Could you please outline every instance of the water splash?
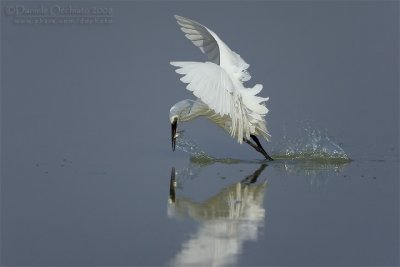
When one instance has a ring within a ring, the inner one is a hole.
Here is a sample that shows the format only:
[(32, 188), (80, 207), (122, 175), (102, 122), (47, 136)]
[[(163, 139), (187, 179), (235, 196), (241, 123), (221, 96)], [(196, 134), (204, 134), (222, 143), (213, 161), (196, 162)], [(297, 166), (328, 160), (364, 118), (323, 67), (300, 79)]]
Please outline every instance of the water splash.
[[(351, 160), (340, 145), (334, 142), (328, 135), (327, 130), (322, 131), (307, 124), (306, 126), (297, 128), (300, 130), (296, 138), (288, 138), (284, 127), (284, 132), (283, 139), (276, 144), (274, 149), (271, 154), (274, 159), (279, 160), (305, 160), (312, 161), (315, 163), (323, 163), (327, 162), (336, 163), (349, 163)], [(181, 132), (177, 138), (176, 143), (176, 148), (191, 155), (191, 161), (201, 165), (209, 165), (217, 162), (226, 164), (247, 163), (260, 163), (260, 161), (238, 160), (239, 159), (225, 158), (219, 159), (208, 154), (204, 151), (195, 143), (184, 136), (183, 132)]]
[(292, 139), (288, 138), (285, 132), (282, 142), (281, 140), (277, 146), (278, 148), (272, 153), (276, 159), (296, 160), (310, 160), (324, 162), (324, 161), (337, 162), (350, 162), (350, 159), (341, 146), (334, 142), (328, 135), (327, 130), (322, 131), (307, 125), (300, 128), (300, 132), (299, 137)]
[(207, 154), (196, 144), (192, 141), (185, 137), (182, 130), (182, 132), (179, 132), (179, 136), (176, 139), (176, 148), (191, 155), (192, 157), (212, 160), (214, 158)]
[[(322, 131), (308, 126), (303, 128), (299, 128), (298, 132), (293, 133), (298, 137), (291, 139), (285, 134), (280, 142), (275, 143), (276, 148), (273, 150), (272, 157), (277, 160), (266, 163), (272, 165), (274, 170), (282, 175), (291, 175), (304, 176), (308, 178), (310, 184), (320, 185), (327, 182), (328, 177), (339, 175), (343, 170), (351, 161), (341, 146), (336, 143), (328, 136), (327, 131)], [(192, 141), (187, 138), (181, 133), (177, 139), (177, 148), (182, 151), (191, 155), (188, 167), (176, 171), (177, 177), (178, 185), (183, 185), (186, 181), (191, 180), (198, 176), (203, 168), (215, 163), (230, 164), (236, 164), (240, 163), (251, 164), (264, 164), (265, 160), (241, 160), (229, 158), (216, 158), (208, 154)]]
[(236, 164), (244, 161), (236, 159), (228, 158), (221, 158), (223, 159), (213, 157), (202, 150), (199, 146), (189, 139), (184, 136), (183, 132), (180, 132), (179, 135), (176, 140), (176, 148), (182, 151), (191, 155), (190, 161), (198, 165), (203, 166), (209, 165), (217, 162), (227, 164)]

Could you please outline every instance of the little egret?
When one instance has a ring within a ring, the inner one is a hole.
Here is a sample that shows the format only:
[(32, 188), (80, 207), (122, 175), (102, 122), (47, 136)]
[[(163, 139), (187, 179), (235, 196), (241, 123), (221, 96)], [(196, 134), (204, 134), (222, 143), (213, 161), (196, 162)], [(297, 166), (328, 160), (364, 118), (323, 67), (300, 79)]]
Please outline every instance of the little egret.
[(172, 148), (174, 152), (177, 135), (176, 131), (178, 122), (188, 121), (203, 115), (221, 127), (241, 144), (243, 141), (250, 145), (268, 160), (272, 160), (259, 141), (257, 135), (261, 136), (269, 141), (270, 135), (266, 126), (265, 115), (269, 112), (264, 103), (269, 99), (256, 96), (264, 88), (260, 83), (251, 88), (244, 87), (243, 82), (248, 81), (251, 77), (247, 70), (249, 66), (239, 55), (233, 51), (212, 31), (196, 21), (175, 15), (177, 21), (186, 37), (208, 57), (209, 61), (205, 62), (188, 62), (178, 61), (170, 62), (171, 65), (177, 67), (176, 72), (182, 75), (181, 81), (188, 84), (186, 88), (196, 96), (197, 100), (184, 100), (177, 103), (170, 109), (170, 118), (172, 133)]

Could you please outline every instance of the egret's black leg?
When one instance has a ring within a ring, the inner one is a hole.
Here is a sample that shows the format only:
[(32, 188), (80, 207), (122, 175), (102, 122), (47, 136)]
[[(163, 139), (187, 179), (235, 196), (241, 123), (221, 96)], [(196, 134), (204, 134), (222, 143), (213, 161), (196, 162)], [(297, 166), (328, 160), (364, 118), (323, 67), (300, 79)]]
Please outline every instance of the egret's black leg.
[(266, 159), (268, 159), (268, 155), (259, 147), (255, 144), (250, 141), (251, 140), (244, 139), (245, 142), (251, 146), (257, 151), (263, 155)]
[(255, 135), (251, 135), (251, 138), (255, 141), (257, 145), (256, 145), (250, 141), (246, 139), (244, 139), (244, 141), (254, 148), (254, 149), (262, 154), (266, 159), (271, 161), (273, 160), (263, 148), (260, 143), (258, 139)]
[(268, 154), (262, 146), (257, 137), (258, 136), (252, 135), (250, 135), (251, 137), (262, 150), (265, 154), (264, 156), (269, 160), (273, 160)]

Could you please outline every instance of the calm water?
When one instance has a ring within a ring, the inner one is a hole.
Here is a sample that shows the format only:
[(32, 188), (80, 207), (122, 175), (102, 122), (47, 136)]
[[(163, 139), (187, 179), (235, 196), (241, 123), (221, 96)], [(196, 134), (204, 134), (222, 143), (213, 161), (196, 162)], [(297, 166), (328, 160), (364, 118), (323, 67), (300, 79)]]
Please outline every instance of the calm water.
[[(213, 3), (215, 9), (201, 2), (156, 2), (60, 1), (58, 5), (84, 7), (113, 7), (111, 25), (17, 25), (12, 14), (2, 13), (1, 38), (1, 266), (395, 266), (399, 264), (399, 153), (398, 2), (351, 1), (255, 2)], [(177, 127), (185, 132), (180, 137), (177, 152), (171, 152), (169, 109), (176, 102), (191, 96), (167, 62), (174, 60), (204, 60), (203, 56), (181, 35), (172, 14), (190, 17), (207, 25), (251, 64), (252, 80), (247, 84), (264, 83), (263, 96), (269, 96), (267, 121), (272, 135), (271, 143), (261, 142), (277, 161), (264, 163), (252, 148), (239, 144), (203, 118)], [(29, 7), (52, 6), (51, 2), (3, 2), (1, 13), (18, 5)], [(220, 9), (226, 10), (226, 15), (221, 16)]]

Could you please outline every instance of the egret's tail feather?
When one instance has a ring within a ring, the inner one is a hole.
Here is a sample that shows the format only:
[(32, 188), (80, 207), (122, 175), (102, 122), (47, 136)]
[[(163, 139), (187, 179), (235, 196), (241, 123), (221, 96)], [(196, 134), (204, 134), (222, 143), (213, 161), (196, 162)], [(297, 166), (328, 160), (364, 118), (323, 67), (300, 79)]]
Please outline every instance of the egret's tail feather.
[(271, 136), (268, 131), (264, 123), (261, 124), (257, 126), (259, 127), (256, 128), (256, 132), (265, 139), (265, 140), (270, 141)]
[(241, 90), (241, 92), (242, 100), (246, 107), (252, 111), (260, 115), (264, 115), (268, 113), (268, 110), (266, 106), (265, 107), (265, 102), (269, 100), (269, 98), (264, 98), (256, 95), (262, 90), (263, 86), (261, 84), (257, 84), (252, 88), (246, 88)]
[(256, 95), (261, 92), (262, 88), (263, 90), (263, 85), (261, 84), (257, 84), (252, 88), (248, 88), (246, 91), (255, 96)]

